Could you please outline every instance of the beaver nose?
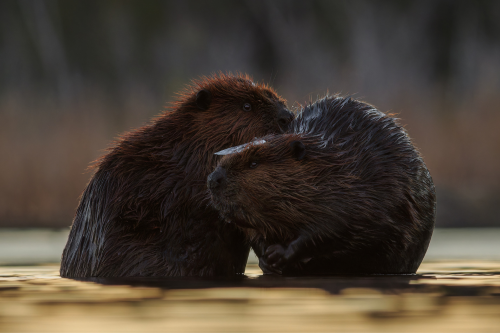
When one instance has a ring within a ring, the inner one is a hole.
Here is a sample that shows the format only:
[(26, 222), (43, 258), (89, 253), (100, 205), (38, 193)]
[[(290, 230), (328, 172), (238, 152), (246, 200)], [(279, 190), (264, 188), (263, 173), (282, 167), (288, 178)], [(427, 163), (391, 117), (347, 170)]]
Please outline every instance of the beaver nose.
[(277, 120), (280, 127), (282, 131), (286, 131), (288, 128), (289, 124), (293, 121), (294, 117), (293, 113), (292, 113), (288, 110), (285, 108), (281, 108), (278, 112), (278, 118)]
[(225, 169), (221, 167), (217, 167), (214, 172), (211, 173), (207, 178), (207, 187), (211, 190), (221, 187), (225, 181), (226, 177), (226, 173)]

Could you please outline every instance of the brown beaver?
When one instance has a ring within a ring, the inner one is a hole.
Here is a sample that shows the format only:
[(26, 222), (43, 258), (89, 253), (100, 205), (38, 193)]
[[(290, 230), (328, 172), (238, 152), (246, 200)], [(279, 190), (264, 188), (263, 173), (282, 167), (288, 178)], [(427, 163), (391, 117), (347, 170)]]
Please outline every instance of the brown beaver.
[(165, 276), (203, 276), (230, 275), (244, 272), (250, 246), (245, 240), (243, 233), (232, 225), (223, 223), (214, 209), (210, 207), (206, 192), (206, 177), (215, 167), (219, 158), (213, 154), (221, 149), (248, 142), (255, 137), (285, 131), (293, 118), (282, 99), (268, 86), (254, 83), (246, 76), (220, 75), (195, 81), (171, 109), (147, 126), (123, 135), (115, 146), (96, 163), (96, 171), (82, 195), (63, 255), (60, 273), (62, 277)]
[(288, 134), (267, 136), (251, 144), (229, 149), (218, 154), (227, 154), (208, 178), (212, 202), (223, 218), (237, 225), (244, 230), (260, 260), (260, 265), (264, 272), (283, 274), (400, 274), (415, 273), (425, 254), (434, 228), (436, 200), (433, 182), (424, 162), (405, 131), (393, 118), (360, 101), (336, 96), (325, 98), (303, 109), (294, 121)]

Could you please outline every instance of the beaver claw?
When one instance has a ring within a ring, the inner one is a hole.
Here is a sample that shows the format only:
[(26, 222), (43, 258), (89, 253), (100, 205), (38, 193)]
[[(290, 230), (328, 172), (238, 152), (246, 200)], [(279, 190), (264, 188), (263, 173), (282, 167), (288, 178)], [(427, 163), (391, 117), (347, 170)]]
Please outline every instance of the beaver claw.
[(283, 271), (293, 259), (295, 256), (295, 252), (293, 247), (289, 246), (285, 248), (279, 244), (275, 244), (268, 247), (267, 248), (263, 256), (259, 260), (259, 267), (263, 270), (264, 274), (272, 274), (272, 273), (281, 275)]
[(300, 271), (300, 266), (309, 262), (313, 258), (306, 251), (307, 236), (301, 235), (291, 242), (285, 247), (279, 244), (275, 244), (271, 245), (266, 248), (264, 243), (260, 243), (259, 254), (259, 267), (263, 270), (264, 274), (273, 274), (271, 273), (282, 275), (284, 271), (287, 274)]
[(260, 259), (259, 257), (259, 266), (265, 275), (269, 274), (273, 274), (282, 275), (282, 270), (274, 268), (267, 264), (265, 260), (261, 257)]

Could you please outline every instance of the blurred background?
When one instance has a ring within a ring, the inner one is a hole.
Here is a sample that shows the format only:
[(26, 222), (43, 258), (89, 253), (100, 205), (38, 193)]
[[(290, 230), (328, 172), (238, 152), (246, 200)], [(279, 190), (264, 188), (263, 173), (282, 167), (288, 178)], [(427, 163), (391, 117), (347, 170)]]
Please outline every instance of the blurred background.
[(500, 0), (463, 1), (455, 0), (409, 1), (405, 0), (305, 1), (215, 1), (37, 0), (1, 0), (0, 5), (0, 211), (0, 227), (18, 228), (29, 227), (65, 228), (70, 226), (80, 195), (91, 175), (86, 169), (120, 133), (143, 125), (160, 112), (191, 79), (221, 71), (249, 73), (256, 81), (270, 83), (294, 108), (329, 93), (353, 94), (384, 111), (397, 114), (420, 150), (435, 181), (438, 195), (437, 227), (500, 227), (500, 34)]
[[(168, 332), (263, 332), (331, 332), (498, 332), (500, 305), (500, 0), (266, 0), (0, 0), (0, 332)], [(242, 284), (213, 280), (213, 287), (196, 279), (164, 280), (164, 284), (144, 286), (116, 286), (59, 278), (59, 263), (79, 197), (92, 173), (85, 170), (122, 133), (145, 124), (161, 112), (192, 79), (219, 72), (247, 72), (257, 81), (271, 84), (293, 109), (331, 93), (352, 94), (386, 112), (397, 114), (422, 154), (437, 187), (437, 226), (424, 261), (415, 277), (288, 278), (263, 277), (252, 253)]]

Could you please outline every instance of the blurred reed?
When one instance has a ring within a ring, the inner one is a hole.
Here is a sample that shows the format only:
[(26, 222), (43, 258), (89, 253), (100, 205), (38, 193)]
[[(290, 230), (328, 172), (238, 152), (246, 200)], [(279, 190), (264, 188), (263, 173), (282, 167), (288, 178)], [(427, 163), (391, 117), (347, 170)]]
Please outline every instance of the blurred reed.
[[(72, 109), (68, 113), (62, 107), (33, 94), (27, 95), (0, 99), (0, 156), (4, 157), (0, 166), (0, 225), (12, 227), (31, 226), (47, 226), (60, 227), (69, 225), (77, 205), (79, 196), (92, 174), (87, 168), (93, 160), (99, 157), (119, 134), (147, 123), (153, 116), (162, 112), (162, 107), (143, 95), (131, 95), (124, 101), (118, 103), (102, 98), (89, 97), (63, 107)], [(498, 171), (500, 167), (500, 131), (496, 130), (500, 122), (500, 113), (495, 112), (495, 105), (499, 105), (500, 99), (477, 102), (472, 110), (464, 106), (452, 113), (424, 112), (418, 108), (418, 101), (414, 100), (415, 104), (395, 101), (391, 112), (396, 112), (420, 150), (438, 187), (438, 200), (443, 198), (440, 226), (454, 226), (458, 220), (468, 218), (467, 214), (472, 215), (472, 224), (483, 226), (498, 225), (496, 217), (500, 177)], [(430, 107), (441, 108), (441, 103), (430, 103)], [(463, 222), (470, 226), (471, 220)], [(457, 205), (457, 200), (466, 204)], [(22, 110), (32, 110), (28, 114)], [(452, 201), (447, 207), (447, 199)]]

